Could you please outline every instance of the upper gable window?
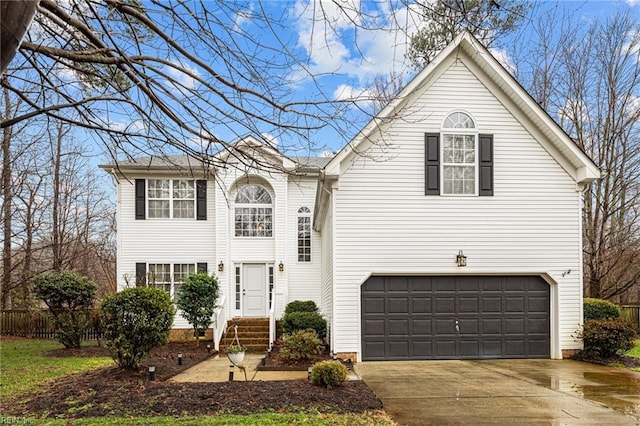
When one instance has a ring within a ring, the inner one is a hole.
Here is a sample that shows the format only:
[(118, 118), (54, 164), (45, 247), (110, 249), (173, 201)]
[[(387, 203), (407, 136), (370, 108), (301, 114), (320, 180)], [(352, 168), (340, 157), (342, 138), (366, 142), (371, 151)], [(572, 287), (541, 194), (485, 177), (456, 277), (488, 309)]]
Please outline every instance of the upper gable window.
[(444, 195), (475, 195), (477, 170), (476, 159), (476, 148), (477, 136), (473, 119), (468, 115), (462, 112), (455, 112), (447, 116), (443, 124), (442, 141), (442, 186)]
[(453, 112), (445, 118), (439, 133), (425, 133), (425, 195), (438, 195), (489, 196), (493, 195), (493, 134), (479, 134), (475, 120), (469, 114), (462, 112)]
[(259, 185), (251, 184), (241, 187), (235, 199), (235, 236), (240, 237), (272, 237), (273, 209), (271, 194), (263, 187)]

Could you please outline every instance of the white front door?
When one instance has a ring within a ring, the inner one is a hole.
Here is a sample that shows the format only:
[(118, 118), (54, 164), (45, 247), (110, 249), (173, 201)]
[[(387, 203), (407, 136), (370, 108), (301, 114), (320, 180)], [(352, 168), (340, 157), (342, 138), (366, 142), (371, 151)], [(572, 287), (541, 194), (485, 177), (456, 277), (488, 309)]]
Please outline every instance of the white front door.
[(246, 317), (267, 317), (267, 289), (266, 268), (266, 264), (243, 264), (242, 279), (242, 293), (243, 311), (242, 315)]

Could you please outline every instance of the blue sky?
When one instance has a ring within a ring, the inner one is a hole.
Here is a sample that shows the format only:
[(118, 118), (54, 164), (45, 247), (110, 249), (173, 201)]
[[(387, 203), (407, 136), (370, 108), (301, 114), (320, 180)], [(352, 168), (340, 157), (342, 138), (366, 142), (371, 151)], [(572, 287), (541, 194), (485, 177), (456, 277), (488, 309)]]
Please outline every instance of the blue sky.
[[(237, 30), (260, 37), (260, 43), (265, 44), (264, 55), (277, 55), (278, 49), (286, 48), (300, 60), (302, 67), (283, 66), (283, 79), (289, 82), (289, 98), (313, 101), (320, 99), (335, 100), (367, 95), (376, 77), (393, 73), (400, 74), (405, 85), (416, 72), (406, 58), (410, 34), (418, 30), (421, 23), (415, 5), (406, 5), (404, 1), (396, 0), (363, 1), (351, 0), (340, 2), (347, 5), (356, 3), (351, 9), (361, 8), (362, 14), (350, 13), (349, 7), (341, 8), (331, 1), (295, 0), (266, 0), (261, 3), (250, 1), (240, 1), (246, 12), (222, 17)], [(368, 119), (366, 115), (353, 108), (345, 114), (349, 119), (343, 122), (350, 128), (329, 126), (310, 135), (314, 140), (310, 150), (305, 141), (285, 140), (286, 134), (274, 134), (272, 129), (264, 129), (263, 133), (289, 155), (319, 154), (327, 150), (339, 150)], [(540, 10), (559, 7), (568, 9), (577, 21), (586, 23), (612, 15), (621, 9), (629, 9), (640, 19), (640, 0), (535, 2), (536, 7)], [(213, 122), (208, 128), (218, 137), (231, 142), (247, 131), (231, 123), (216, 126)], [(256, 13), (273, 16), (279, 25), (269, 31), (265, 29), (263, 23), (250, 19)], [(498, 48), (493, 53), (505, 63), (510, 61), (507, 52)], [(111, 118), (115, 127), (137, 124), (125, 121), (119, 122), (115, 113)], [(186, 76), (180, 79), (187, 87), (196, 84)], [(364, 27), (376, 29), (355, 28), (354, 22), (366, 20)], [(527, 30), (526, 24), (521, 31), (516, 37), (523, 37)], [(200, 141), (192, 140), (195, 147)], [(220, 37), (231, 37), (226, 33)]]

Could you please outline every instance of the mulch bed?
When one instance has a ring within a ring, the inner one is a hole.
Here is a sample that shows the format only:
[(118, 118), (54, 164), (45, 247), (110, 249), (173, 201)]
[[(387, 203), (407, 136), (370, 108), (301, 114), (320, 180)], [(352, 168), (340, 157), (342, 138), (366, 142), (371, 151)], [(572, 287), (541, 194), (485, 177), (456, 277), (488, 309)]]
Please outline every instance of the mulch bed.
[[(310, 359), (294, 360), (283, 360), (280, 356), (280, 340), (273, 347), (270, 353), (265, 358), (264, 365), (260, 365), (256, 368), (261, 371), (305, 371), (315, 363), (333, 359), (328, 350), (323, 351), (322, 353)], [(343, 362), (344, 365), (351, 370), (353, 369), (352, 362)]]
[[(165, 380), (210, 356), (204, 345), (197, 347), (192, 343), (171, 343), (153, 351), (145, 360), (143, 368), (136, 372), (123, 371), (115, 367), (107, 367), (67, 376), (56, 380), (36, 394), (21, 395), (9, 401), (2, 401), (1, 412), (5, 415), (40, 417), (45, 413), (49, 417), (79, 418), (101, 416), (211, 415), (222, 412), (226, 414), (248, 414), (264, 412), (277, 412), (317, 410), (321, 412), (344, 413), (359, 413), (382, 408), (382, 403), (362, 381), (348, 382), (345, 386), (331, 389), (314, 386), (305, 380), (207, 383), (172, 383)], [(104, 348), (84, 347), (76, 350), (53, 350), (46, 356), (105, 356)], [(150, 364), (156, 366), (156, 381), (149, 381), (147, 368)], [(183, 353), (183, 366), (177, 363), (177, 352)]]
[(592, 363), (604, 365), (615, 364), (619, 364), (627, 368), (640, 368), (640, 358), (637, 358), (624, 355), (619, 355), (611, 357), (601, 357), (590, 354), (585, 353), (583, 350), (574, 355), (573, 359)]

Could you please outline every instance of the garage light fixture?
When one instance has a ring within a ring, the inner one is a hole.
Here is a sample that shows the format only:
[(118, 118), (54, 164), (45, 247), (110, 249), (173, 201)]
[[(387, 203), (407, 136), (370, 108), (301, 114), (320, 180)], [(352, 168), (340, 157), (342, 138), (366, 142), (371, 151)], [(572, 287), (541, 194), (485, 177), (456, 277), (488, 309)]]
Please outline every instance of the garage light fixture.
[(284, 271), (284, 265), (282, 261), (281, 260), (278, 266), (279, 271), (282, 272)]
[(221, 260), (220, 263), (218, 265), (218, 270), (219, 272), (223, 272), (224, 270), (224, 264)]
[(456, 262), (458, 267), (463, 267), (467, 265), (467, 257), (464, 255), (462, 250), (461, 249), (456, 257)]

